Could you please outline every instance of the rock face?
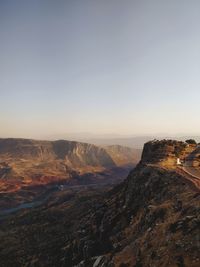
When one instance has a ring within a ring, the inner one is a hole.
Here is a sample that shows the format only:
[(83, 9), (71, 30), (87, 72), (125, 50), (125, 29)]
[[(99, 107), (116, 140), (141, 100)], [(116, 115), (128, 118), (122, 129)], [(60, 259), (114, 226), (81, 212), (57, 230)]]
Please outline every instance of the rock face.
[(140, 161), (141, 157), (142, 150), (140, 149), (135, 149), (118, 145), (111, 145), (113, 146), (109, 146), (105, 147), (105, 148), (107, 152), (111, 157), (117, 166), (134, 166)]
[[(114, 176), (115, 172), (109, 171), (115, 169), (116, 165), (105, 149), (89, 144), (62, 140), (54, 141), (41, 141), (25, 139), (0, 139), (0, 193), (9, 193), (23, 191), (29, 191), (28, 187), (51, 184), (70, 183), (74, 185), (93, 183), (103, 183), (110, 179), (110, 180), (114, 181)], [(0, 203), (0, 207), (6, 203), (6, 198), (8, 203), (18, 203), (18, 196), (12, 197), (3, 194)], [(107, 177), (100, 174), (106, 170), (109, 173)], [(27, 198), (27, 193), (20, 192)]]
[[(162, 144), (167, 141), (157, 142), (155, 150), (148, 149), (153, 146), (148, 144), (144, 149), (142, 161), (129, 175), (125, 181), (103, 195), (89, 199), (86, 197), (67, 206), (66, 198), (43, 208), (20, 215), (16, 219), (12, 218), (2, 224), (0, 251), (0, 266), (24, 266), (49, 266), (106, 267), (145, 267), (149, 266), (162, 267), (199, 267), (200, 263), (200, 194), (193, 190), (180, 175), (175, 172), (173, 168), (162, 168), (159, 164), (158, 150), (162, 160), (168, 160), (169, 154), (168, 146)], [(179, 154), (185, 153), (185, 147)], [(157, 156), (155, 165), (154, 155)]]
[(14, 183), (20, 182), (27, 183), (34, 183), (32, 182), (44, 183), (50, 181), (57, 180), (70, 179), (89, 172), (93, 173), (114, 168), (117, 166), (105, 149), (90, 144), (68, 141), (63, 140), (53, 141), (41, 141), (25, 139), (0, 139), (0, 162), (4, 163), (7, 167), (0, 167), (0, 186), (1, 183), (15, 179)]
[[(113, 155), (111, 156), (105, 148), (95, 146), (90, 144), (72, 141), (61, 140), (55, 141), (42, 141), (26, 139), (10, 139), (0, 139), (0, 192), (1, 196), (0, 203), (0, 209), (6, 206), (13, 207), (17, 205), (30, 200), (28, 196), (32, 194), (36, 197), (40, 194), (41, 190), (37, 188), (63, 184), (67, 186), (78, 186), (92, 184), (109, 184), (118, 183), (126, 178), (130, 170), (134, 165), (129, 166), (128, 164), (132, 159), (131, 152), (127, 149), (120, 148), (120, 157), (126, 165), (118, 165), (119, 161), (115, 161)], [(29, 187), (31, 191), (29, 195)]]
[(103, 148), (98, 147), (94, 145), (89, 144), (70, 141), (61, 140), (55, 141), (40, 141), (24, 139), (0, 139), (0, 156), (4, 156), (11, 157), (16, 159), (35, 160), (45, 161), (52, 160), (64, 160), (72, 167), (94, 166), (111, 167), (116, 166), (112, 159)]

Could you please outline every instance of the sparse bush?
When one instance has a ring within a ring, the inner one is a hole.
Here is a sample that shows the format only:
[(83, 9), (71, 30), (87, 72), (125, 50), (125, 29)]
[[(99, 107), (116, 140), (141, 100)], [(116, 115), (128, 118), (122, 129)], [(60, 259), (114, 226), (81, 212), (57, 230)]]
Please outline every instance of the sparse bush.
[(189, 139), (185, 141), (186, 143), (191, 144), (197, 144), (195, 140), (193, 139)]

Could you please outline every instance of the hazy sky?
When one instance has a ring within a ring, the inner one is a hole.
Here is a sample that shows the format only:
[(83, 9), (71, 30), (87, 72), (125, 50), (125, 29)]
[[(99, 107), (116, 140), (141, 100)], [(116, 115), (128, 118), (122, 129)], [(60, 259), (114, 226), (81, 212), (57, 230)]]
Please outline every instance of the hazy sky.
[(166, 133), (173, 134), (177, 133), (200, 134), (200, 125), (198, 120), (200, 116), (200, 0), (68, 0), (0, 0), (0, 136), (42, 137), (59, 134), (85, 132), (96, 133), (137, 134)]

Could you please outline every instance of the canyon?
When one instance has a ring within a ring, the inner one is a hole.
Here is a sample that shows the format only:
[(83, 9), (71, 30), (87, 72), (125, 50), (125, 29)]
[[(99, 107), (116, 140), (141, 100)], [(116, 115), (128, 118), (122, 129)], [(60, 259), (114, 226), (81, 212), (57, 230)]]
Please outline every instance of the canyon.
[(41, 197), (46, 198), (48, 194), (49, 190), (59, 190), (60, 186), (83, 186), (91, 184), (116, 184), (123, 180), (131, 169), (135, 166), (140, 159), (141, 155), (141, 150), (118, 146), (99, 147), (91, 144), (65, 140), (51, 141), (44, 141), (36, 140), (8, 138), (10, 139), (0, 139), (0, 193), (1, 197), (0, 202), (0, 211), (6, 208), (14, 208), (28, 202), (38, 201)]
[[(124, 181), (114, 186), (102, 187), (72, 188), (65, 188), (64, 190), (52, 192), (48, 200), (41, 206), (30, 209), (24, 209), (3, 219), (1, 223), (0, 238), (0, 265), (4, 267), (32, 266), (39, 267), (45, 266), (82, 267), (164, 267), (198, 267), (200, 263), (200, 189), (190, 177), (182, 170), (183, 166), (177, 165), (177, 160), (186, 161), (199, 146), (173, 140), (154, 140), (145, 144), (141, 160)], [(194, 163), (194, 167), (198, 170), (198, 166)], [(194, 162), (194, 156), (191, 161)]]

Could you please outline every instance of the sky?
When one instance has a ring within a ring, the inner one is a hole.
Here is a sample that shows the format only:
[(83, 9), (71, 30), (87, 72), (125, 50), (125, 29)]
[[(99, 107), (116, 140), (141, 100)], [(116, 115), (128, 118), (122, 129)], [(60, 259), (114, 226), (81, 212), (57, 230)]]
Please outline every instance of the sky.
[(198, 121), (200, 114), (200, 1), (195, 0), (63, 0), (0, 0), (0, 137), (15, 137), (42, 138), (61, 135), (86, 133), (102, 135), (145, 135), (158, 133), (169, 134), (200, 134), (200, 125)]

